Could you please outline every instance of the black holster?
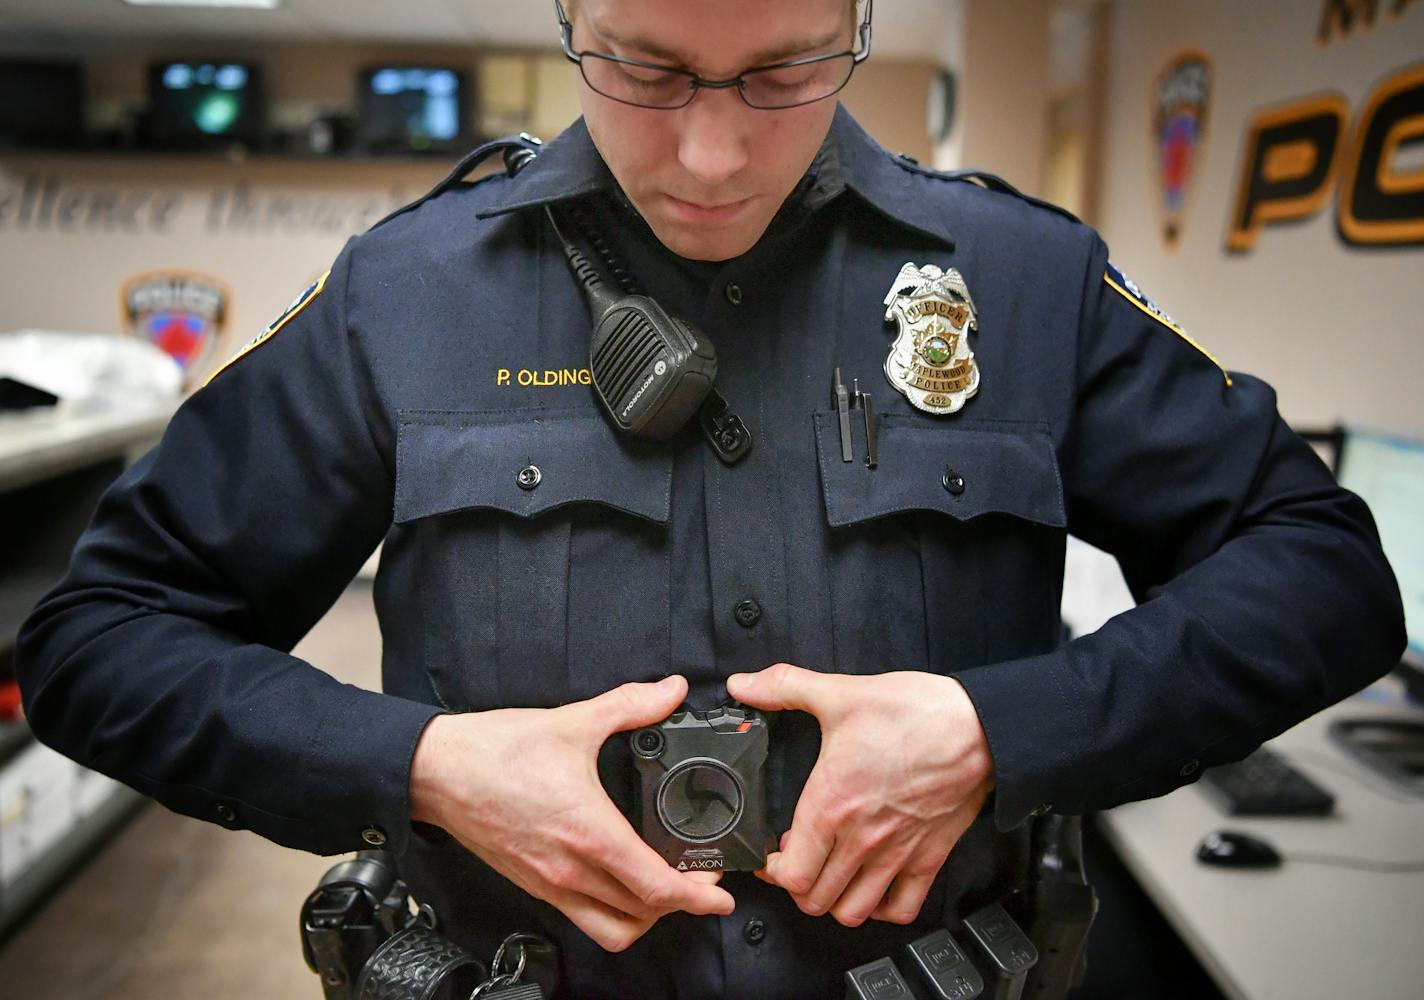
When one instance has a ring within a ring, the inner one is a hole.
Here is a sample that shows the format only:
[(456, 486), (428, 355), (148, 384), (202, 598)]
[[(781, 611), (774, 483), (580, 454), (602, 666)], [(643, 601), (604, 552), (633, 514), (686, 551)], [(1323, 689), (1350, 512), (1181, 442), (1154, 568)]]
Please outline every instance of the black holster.
[(1088, 883), (1083, 862), (1081, 817), (1050, 814), (1034, 819), (1031, 836), (1031, 866), (1024, 898), (1025, 931), (1039, 950), (1039, 960), (1029, 974), (1023, 996), (1041, 1000), (1063, 1000), (1071, 989), (1081, 984), (1086, 973), (1088, 935), (1099, 904), (1095, 893)]

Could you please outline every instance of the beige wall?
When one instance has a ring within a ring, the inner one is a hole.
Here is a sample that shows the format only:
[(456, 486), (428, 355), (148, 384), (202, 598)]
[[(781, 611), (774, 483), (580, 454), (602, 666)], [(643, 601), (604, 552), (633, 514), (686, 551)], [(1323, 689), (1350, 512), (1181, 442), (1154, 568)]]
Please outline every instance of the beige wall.
[(447, 163), (343, 164), (258, 159), (241, 163), (189, 157), (87, 156), (44, 157), (8, 155), (0, 158), (0, 331), (30, 328), (109, 333), (121, 330), (120, 289), (130, 278), (155, 269), (195, 270), (216, 278), (232, 289), (231, 311), (225, 336), (209, 366), (252, 337), (328, 266), (346, 239), (431, 186), (449, 169)]
[(1050, 94), (1051, 35), (1050, 20), (1055, 3), (1047, 0), (946, 0), (944, 16), (937, 29), (938, 64), (954, 72), (957, 86), (955, 121), (951, 133), (934, 147), (933, 162), (940, 169), (974, 168), (997, 174), (1027, 193), (1042, 195), (1045, 189), (1045, 163), (1050, 154), (1048, 129)]
[(882, 60), (874, 57), (861, 64), (841, 97), (845, 106), (882, 145), (893, 152), (903, 152), (926, 164), (931, 163), (934, 155), (927, 133), (927, 104), (931, 82), (937, 70), (936, 63), (922, 60)]
[[(1414, 3), (1396, 21), (1382, 11), (1376, 27), (1323, 47), (1315, 39), (1323, 7), (1321, 0), (1118, 0), (1111, 14), (1111, 58), (1102, 164), (1102, 225), (1115, 262), (1228, 367), (1260, 375), (1277, 388), (1283, 415), (1300, 426), (1351, 420), (1424, 437), (1424, 411), (1418, 383), (1424, 368), (1424, 248), (1362, 249), (1345, 245), (1335, 231), (1334, 193), (1318, 215), (1302, 222), (1266, 227), (1251, 253), (1228, 254), (1224, 239), (1241, 164), (1245, 129), (1255, 110), (1324, 91), (1338, 91), (1350, 102), (1352, 130), (1368, 94), (1386, 74), (1424, 59), (1424, 3)], [(1201, 48), (1212, 58), (1215, 80), (1208, 128), (1178, 250), (1168, 251), (1160, 234), (1151, 122), (1152, 81), (1169, 58), (1185, 47)]]
[[(233, 290), (226, 334), (204, 369), (212, 368), (264, 326), (335, 257), (346, 239), (432, 186), (451, 166), (445, 159), (350, 162), (253, 157), (232, 162), (213, 157), (110, 154), (52, 156), (0, 154), (0, 331), (28, 328), (103, 332), (121, 329), (119, 290), (130, 278), (155, 269), (197, 270), (220, 280)], [(313, 50), (292, 46), (265, 47), (262, 57), (275, 118), (293, 126), (319, 111), (352, 104), (356, 69), (379, 62), (424, 61), (474, 66), (473, 49), (456, 47), (344, 45)], [(930, 150), (924, 127), (926, 94), (933, 67), (925, 62), (872, 59), (860, 68), (844, 99), (858, 119), (888, 147), (928, 161)], [(90, 68), (94, 118), (101, 125), (112, 122), (142, 98), (148, 57), (173, 54), (130, 49), (93, 55)], [(573, 69), (554, 54), (555, 63), (531, 74), (545, 82), (537, 97), (531, 130), (550, 137), (577, 114)], [(113, 214), (114, 199), (138, 212)]]
[(960, 101), (962, 124), (959, 155), (962, 165), (997, 173), (1026, 193), (1041, 194), (1046, 147), (1047, 98), (1049, 91), (1049, 22), (1053, 0), (966, 0), (964, 7)]

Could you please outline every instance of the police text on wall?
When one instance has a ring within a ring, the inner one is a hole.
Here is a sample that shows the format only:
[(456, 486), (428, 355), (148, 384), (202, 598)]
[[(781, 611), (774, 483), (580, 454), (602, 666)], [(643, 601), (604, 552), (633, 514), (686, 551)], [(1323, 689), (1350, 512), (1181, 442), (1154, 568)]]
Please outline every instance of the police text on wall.
[(183, 218), (201, 213), (201, 228), (211, 235), (244, 236), (344, 235), (363, 231), (407, 200), (402, 190), (391, 191), (390, 195), (313, 193), (258, 189), (243, 181), (197, 193), (185, 189), (94, 186), (70, 182), (53, 173), (32, 173), (11, 180), (0, 173), (0, 232), (48, 232), (78, 235), (171, 235), (183, 225)]
[(1390, 73), (1367, 97), (1350, 129), (1348, 99), (1335, 92), (1314, 94), (1259, 112), (1249, 125), (1226, 246), (1235, 253), (1253, 250), (1265, 226), (1309, 218), (1321, 209), (1334, 191), (1336, 199), (1336, 224), (1341, 239), (1354, 246), (1424, 246), (1424, 62)]

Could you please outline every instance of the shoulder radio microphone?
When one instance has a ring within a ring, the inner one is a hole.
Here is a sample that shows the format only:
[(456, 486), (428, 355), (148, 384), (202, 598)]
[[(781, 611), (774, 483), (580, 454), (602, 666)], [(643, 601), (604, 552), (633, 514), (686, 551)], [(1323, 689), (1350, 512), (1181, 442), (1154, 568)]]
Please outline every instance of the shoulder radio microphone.
[(575, 278), (584, 293), (594, 324), (590, 353), (591, 378), (599, 400), (620, 430), (634, 437), (657, 441), (671, 438), (696, 415), (704, 435), (722, 461), (731, 465), (745, 456), (753, 445), (750, 432), (716, 389), (717, 358), (713, 342), (685, 320), (671, 315), (655, 300), (643, 294), (621, 294), (607, 283), (570, 237), (550, 206), (544, 208)]

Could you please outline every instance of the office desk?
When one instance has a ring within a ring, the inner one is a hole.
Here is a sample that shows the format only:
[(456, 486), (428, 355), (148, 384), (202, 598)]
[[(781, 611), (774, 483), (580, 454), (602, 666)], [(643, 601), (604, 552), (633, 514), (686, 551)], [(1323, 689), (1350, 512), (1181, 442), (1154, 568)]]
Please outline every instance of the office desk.
[[(1379, 860), (1424, 862), (1424, 800), (1397, 789), (1351, 758), (1325, 735), (1329, 721), (1338, 718), (1420, 718), (1423, 712), (1404, 704), (1401, 686), (1388, 679), (1298, 725), (1268, 745), (1336, 797), (1336, 814), (1326, 818), (1240, 818), (1227, 816), (1194, 784), (1157, 799), (1131, 803), (1098, 815), (1098, 824), (1125, 864), (1226, 995), (1241, 1000), (1301, 1000), (1348, 997), (1388, 1000), (1424, 996), (1424, 872), (1384, 874), (1289, 860), (1293, 852), (1308, 852)], [(1267, 839), (1288, 858), (1281, 867), (1262, 871), (1206, 867), (1195, 859), (1196, 846), (1206, 834), (1222, 828), (1238, 829)]]
[(0, 490), (14, 490), (114, 456), (137, 452), (156, 443), (177, 405), (177, 401), (159, 401), (118, 409), (85, 408), (76, 411), (42, 408), (0, 414)]
[[(95, 407), (40, 409), (0, 414), (0, 605), (0, 683), (13, 681), (13, 651), (19, 627), (37, 601), (63, 574), (75, 541), (91, 516), (101, 493), (128, 462), (159, 439), (177, 401), (103, 409)], [(137, 792), (80, 766), (35, 741), (22, 721), (0, 720), (0, 938), (90, 855), (98, 844), (145, 801)]]

